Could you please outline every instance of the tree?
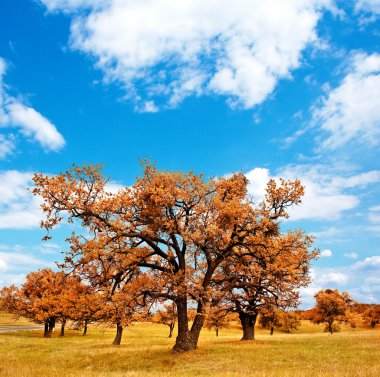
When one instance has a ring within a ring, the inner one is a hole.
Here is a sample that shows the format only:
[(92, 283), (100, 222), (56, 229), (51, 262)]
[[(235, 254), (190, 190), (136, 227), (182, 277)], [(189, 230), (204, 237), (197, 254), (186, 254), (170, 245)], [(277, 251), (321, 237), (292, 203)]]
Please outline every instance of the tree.
[(27, 274), (25, 282), (20, 289), (14, 286), (2, 289), (1, 294), (5, 310), (17, 316), (22, 316), (31, 320), (36, 323), (45, 324), (44, 337), (50, 338), (57, 321), (61, 321), (61, 335), (64, 335), (64, 327), (69, 315), (69, 310), (67, 304), (68, 297), (72, 296), (76, 294), (76, 289), (79, 283), (77, 278), (73, 277), (68, 277), (61, 271), (55, 272), (50, 269), (43, 269)]
[[(202, 176), (189, 173), (158, 171), (154, 165), (145, 164), (142, 177), (138, 178), (135, 184), (113, 193), (107, 190), (107, 181), (101, 173), (99, 166), (74, 166), (71, 170), (57, 176), (46, 176), (40, 173), (34, 176), (35, 187), (34, 194), (43, 197), (42, 207), (46, 215), (42, 225), (48, 232), (66, 218), (70, 222), (78, 220), (92, 238), (75, 235), (70, 239), (72, 252), (68, 256), (65, 262), (77, 266), (86, 264), (102, 253), (107, 259), (114, 259), (119, 268), (119, 273), (131, 272), (143, 267), (157, 283), (145, 292), (155, 299), (168, 299), (176, 303), (177, 309), (178, 334), (173, 350), (179, 352), (195, 349), (205, 318), (205, 308), (213, 299), (215, 292), (212, 288), (212, 278), (224, 264), (237, 260), (239, 252), (246, 242), (257, 241), (267, 233), (279, 227), (277, 220), (286, 216), (286, 207), (299, 203), (303, 190), (299, 181), (289, 182), (281, 180), (279, 185), (272, 179), (268, 184), (266, 201), (255, 207), (247, 193), (248, 180), (240, 173), (227, 178), (204, 180)], [(190, 300), (196, 305), (197, 314), (190, 329), (188, 318), (188, 304)], [(249, 257), (255, 258), (254, 252)]]
[(230, 321), (229, 313), (228, 309), (222, 306), (213, 306), (207, 311), (206, 320), (205, 322), (206, 326), (209, 330), (214, 329), (215, 329), (215, 333), (218, 338), (219, 335), (219, 329), (226, 328), (229, 326), (229, 319)]
[(146, 297), (141, 292), (141, 288), (146, 286), (147, 279), (145, 274), (141, 274), (138, 276), (133, 276), (119, 284), (110, 291), (109, 290), (104, 292), (104, 305), (100, 313), (101, 321), (109, 325), (116, 326), (116, 335), (112, 345), (120, 345), (123, 331), (124, 328), (128, 326), (133, 322), (138, 320), (144, 316), (144, 311), (147, 307)]
[(158, 311), (153, 318), (153, 321), (157, 323), (167, 325), (169, 328), (169, 338), (172, 338), (174, 328), (176, 323), (177, 317), (177, 311), (176, 306), (174, 302), (170, 302), (172, 303), (168, 303), (164, 304), (164, 309)]
[(378, 324), (380, 323), (380, 305), (371, 305), (363, 312), (362, 317), (365, 323), (369, 325), (372, 329), (373, 328)]
[(281, 319), (280, 318), (281, 323), (281, 327), (285, 332), (290, 333), (297, 330), (300, 327), (301, 323), (300, 318), (297, 312), (293, 311), (281, 311), (280, 315)]
[(318, 256), (318, 251), (310, 249), (313, 239), (300, 231), (290, 231), (286, 234), (282, 234), (277, 230), (273, 230), (257, 239), (253, 239), (242, 248), (237, 254), (238, 259), (231, 266), (225, 265), (222, 280), (225, 290), (229, 292), (228, 299), (231, 310), (238, 312), (243, 331), (242, 340), (254, 340), (255, 336), (254, 330), (257, 318), (260, 313), (271, 312), (277, 307), (288, 308), (295, 308), (299, 303), (299, 288), (305, 286), (310, 283), (309, 270), (310, 261)]
[(270, 335), (273, 335), (274, 331), (275, 328), (279, 328), (282, 327), (281, 316), (281, 314), (279, 310), (274, 308), (269, 308), (271, 309), (264, 310), (260, 313), (259, 320), (260, 325), (264, 328), (270, 330)]
[(326, 324), (325, 331), (331, 333), (340, 331), (339, 323), (347, 322), (349, 319), (350, 311), (350, 307), (353, 301), (347, 292), (339, 293), (338, 290), (327, 289), (325, 290), (321, 290), (315, 295), (316, 303), (314, 310), (309, 313), (312, 322), (317, 324), (324, 323)]

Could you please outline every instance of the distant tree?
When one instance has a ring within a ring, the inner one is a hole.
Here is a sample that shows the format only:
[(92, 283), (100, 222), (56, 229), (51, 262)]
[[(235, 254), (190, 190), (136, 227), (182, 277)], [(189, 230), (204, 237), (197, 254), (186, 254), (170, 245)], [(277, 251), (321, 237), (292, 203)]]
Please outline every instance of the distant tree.
[(214, 329), (215, 329), (215, 333), (218, 338), (219, 335), (219, 330), (223, 328), (227, 328), (229, 325), (230, 319), (229, 312), (226, 308), (219, 306), (215, 306), (217, 307), (212, 307), (207, 311), (205, 324), (206, 326), (209, 330)]
[(57, 321), (61, 322), (61, 335), (64, 335), (64, 328), (67, 320), (70, 316), (70, 311), (69, 298), (74, 297), (77, 293), (77, 288), (80, 283), (76, 277), (67, 276), (63, 271), (55, 272), (50, 269), (43, 269), (27, 274), (25, 283), (19, 288), (12, 286), (1, 291), (3, 306), (7, 311), (15, 315), (24, 317), (36, 323), (44, 324), (45, 328), (44, 333), (44, 337), (50, 338)]
[(347, 292), (339, 293), (338, 290), (327, 289), (320, 291), (315, 295), (316, 303), (314, 310), (309, 313), (312, 322), (317, 324), (326, 323), (325, 331), (331, 333), (340, 331), (339, 323), (348, 322), (351, 311), (352, 300)]
[(169, 327), (169, 338), (172, 338), (173, 334), (173, 331), (176, 323), (177, 317), (177, 311), (176, 306), (174, 302), (170, 303), (166, 303), (164, 304), (164, 308), (159, 310), (153, 317), (153, 322), (166, 325)]
[(270, 335), (273, 335), (274, 331), (275, 328), (279, 328), (282, 326), (281, 317), (281, 313), (279, 309), (273, 308), (268, 308), (262, 311), (261, 312), (259, 318), (259, 324), (263, 327), (261, 328), (269, 329), (270, 331)]
[(83, 328), (83, 336), (87, 335), (88, 325), (95, 322), (100, 321), (104, 303), (104, 297), (95, 288), (83, 283), (81, 283), (77, 288), (76, 294), (66, 298), (68, 317), (74, 322), (78, 328)]
[[(227, 264), (222, 275), (223, 289), (228, 292), (226, 302), (228, 302), (232, 310), (238, 313), (243, 330), (242, 340), (253, 340), (255, 336), (254, 328), (259, 314), (270, 311), (277, 307), (295, 308), (299, 303), (299, 288), (308, 285), (310, 281), (309, 272), (309, 263), (318, 256), (318, 250), (310, 250), (313, 239), (300, 231), (290, 232), (286, 234), (281, 234), (278, 229), (273, 229), (258, 240), (252, 240), (252, 244), (240, 250), (240, 258), (231, 268)], [(256, 257), (250, 258), (251, 254)]]
[(370, 305), (362, 314), (362, 316), (364, 323), (368, 324), (371, 328), (375, 328), (376, 325), (380, 323), (380, 305)]
[(281, 319), (280, 318), (281, 324), (281, 328), (286, 332), (290, 333), (297, 330), (300, 327), (301, 323), (300, 318), (297, 312), (293, 311), (281, 311), (280, 315)]

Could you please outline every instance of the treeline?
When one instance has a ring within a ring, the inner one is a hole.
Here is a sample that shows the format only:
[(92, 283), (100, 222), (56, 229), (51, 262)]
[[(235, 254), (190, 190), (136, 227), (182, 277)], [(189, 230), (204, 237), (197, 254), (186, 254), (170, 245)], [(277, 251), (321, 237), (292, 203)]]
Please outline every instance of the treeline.
[(316, 324), (325, 324), (325, 331), (332, 333), (340, 331), (340, 326), (342, 323), (349, 324), (353, 329), (360, 325), (366, 325), (373, 328), (380, 323), (380, 305), (358, 303), (353, 300), (347, 292), (340, 293), (338, 290), (328, 289), (319, 291), (315, 296), (316, 302), (315, 307), (306, 311), (299, 311), (300, 319), (310, 320), (312, 322)]
[[(273, 313), (275, 309), (293, 310), (299, 305), (299, 289), (310, 283), (309, 264), (320, 253), (311, 247), (314, 239), (300, 230), (281, 232), (280, 222), (288, 217), (287, 208), (300, 204), (304, 191), (300, 181), (270, 180), (267, 185), (265, 198), (259, 201), (248, 194), (247, 189), (249, 182), (243, 174), (234, 174), (229, 177), (206, 180), (203, 176), (192, 173), (160, 171), (153, 164), (143, 163), (143, 173), (134, 184), (117, 191), (112, 191), (99, 166), (77, 166), (57, 176), (35, 175), (33, 193), (41, 197), (45, 217), (40, 224), (47, 232), (45, 239), (51, 238), (50, 232), (62, 222), (75, 223), (80, 231), (68, 237), (69, 249), (58, 273), (46, 269), (29, 274), (26, 282), (20, 289), (13, 287), (4, 289), (1, 294), (2, 304), (7, 310), (45, 324), (46, 336), (51, 336), (51, 329), (57, 320), (64, 327), (67, 320), (87, 324), (91, 322), (111, 324), (117, 328), (114, 344), (120, 344), (123, 328), (152, 312), (152, 308), (162, 308), (173, 305), (178, 330), (173, 352), (183, 352), (196, 348), (201, 330), (204, 326), (219, 327), (230, 313), (235, 313), (243, 329), (242, 340), (252, 340), (255, 336), (255, 325), (259, 314)], [(168, 307), (160, 314), (164, 318), (169, 311)], [(169, 328), (174, 328), (172, 322), (162, 319), (169, 323)]]
[[(60, 336), (64, 336), (66, 324), (70, 323), (76, 329), (83, 329), (83, 335), (87, 335), (88, 324), (111, 326), (116, 326), (116, 334), (113, 344), (120, 345), (123, 329), (133, 322), (142, 321), (167, 325), (169, 329), (169, 338), (171, 338), (178, 319), (177, 305), (173, 302), (161, 302), (158, 307), (152, 308), (154, 303), (159, 302), (147, 296), (131, 296), (130, 291), (122, 290), (116, 294), (101, 290), (96, 290), (92, 287), (83, 283), (78, 276), (66, 275), (63, 271), (55, 272), (50, 269), (44, 269), (27, 274), (26, 281), (21, 288), (13, 286), (3, 288), (0, 292), (0, 309), (12, 314), (17, 318), (23, 317), (39, 324), (44, 324), (44, 337), (50, 338), (57, 324), (60, 324)], [(351, 299), (347, 292), (340, 293), (336, 290), (327, 289), (319, 291), (315, 296), (316, 304), (314, 308), (305, 311), (299, 310), (286, 310), (273, 306), (263, 305), (257, 311), (260, 327), (269, 330), (272, 336), (275, 329), (290, 333), (296, 331), (301, 325), (301, 320), (308, 320), (316, 324), (325, 324), (325, 331), (331, 333), (338, 332), (342, 323), (349, 324), (353, 329), (360, 325), (366, 325), (373, 328), (380, 323), (380, 305), (358, 303)], [(235, 323), (239, 318), (233, 307), (214, 306), (204, 313), (205, 325), (209, 330), (214, 329), (218, 337), (219, 330), (230, 326), (231, 322)], [(190, 308), (187, 313), (190, 322), (194, 321), (197, 315), (196, 309)], [(135, 281), (130, 284), (143, 284), (147, 281)], [(246, 340), (244, 332), (241, 340)], [(252, 326), (254, 334), (255, 322)]]

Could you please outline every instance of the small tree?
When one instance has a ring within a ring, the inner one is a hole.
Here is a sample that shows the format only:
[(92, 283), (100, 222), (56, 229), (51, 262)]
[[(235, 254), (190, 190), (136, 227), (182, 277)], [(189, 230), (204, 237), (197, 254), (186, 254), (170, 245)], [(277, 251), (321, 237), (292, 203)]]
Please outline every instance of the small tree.
[(310, 317), (312, 322), (317, 324), (326, 323), (325, 331), (331, 333), (340, 331), (339, 323), (347, 322), (349, 320), (350, 306), (353, 302), (348, 293), (347, 292), (339, 293), (338, 290), (326, 289), (318, 292), (315, 296), (316, 302), (316, 306), (313, 311), (310, 312)]
[(301, 323), (298, 313), (294, 311), (281, 311), (280, 314), (281, 327), (285, 332), (290, 333), (297, 330), (300, 327)]
[(378, 305), (372, 305), (369, 307), (363, 312), (362, 317), (364, 322), (372, 328), (373, 328), (378, 324), (380, 323), (380, 306)]
[(206, 320), (205, 322), (206, 326), (209, 330), (214, 329), (215, 329), (215, 333), (217, 338), (219, 335), (219, 329), (223, 328), (227, 328), (229, 325), (229, 311), (222, 307), (217, 306), (215, 307), (211, 307), (206, 316)]
[(270, 331), (270, 335), (273, 335), (274, 331), (275, 328), (279, 328), (282, 327), (281, 316), (280, 310), (273, 308), (269, 308), (264, 310), (260, 313), (259, 320), (259, 324), (263, 327), (261, 328), (269, 329)]
[(164, 304), (164, 308), (163, 310), (159, 310), (153, 318), (153, 322), (166, 325), (169, 327), (169, 338), (172, 338), (173, 334), (173, 331), (176, 323), (177, 317), (177, 311), (176, 306), (174, 302), (170, 303), (166, 303)]

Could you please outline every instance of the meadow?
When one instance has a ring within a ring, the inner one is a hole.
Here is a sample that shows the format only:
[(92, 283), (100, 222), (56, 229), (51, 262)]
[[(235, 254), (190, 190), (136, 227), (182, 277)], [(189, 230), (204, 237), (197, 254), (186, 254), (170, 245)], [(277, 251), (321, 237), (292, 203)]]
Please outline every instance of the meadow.
[[(258, 329), (255, 342), (240, 342), (241, 332), (237, 324), (221, 330), (218, 338), (215, 332), (203, 329), (198, 349), (185, 354), (173, 355), (170, 350), (175, 340), (167, 338), (168, 332), (167, 326), (147, 323), (138, 323), (125, 330), (121, 346), (111, 346), (115, 330), (92, 326), (85, 338), (79, 331), (67, 330), (66, 337), (60, 338), (58, 328), (51, 339), (42, 338), (42, 331), (25, 331), (4, 333), (0, 333), (0, 376), (9, 377), (75, 377), (84, 376), (93, 377), (182, 376), (229, 376), (282, 376), (380, 376), (380, 330), (361, 328), (353, 330), (345, 327), (342, 332), (331, 335), (323, 332), (323, 328), (303, 321), (301, 328), (295, 334), (276, 333), (271, 337), (266, 330)], [(3, 313), (0, 317), (0, 326), (13, 321)]]

